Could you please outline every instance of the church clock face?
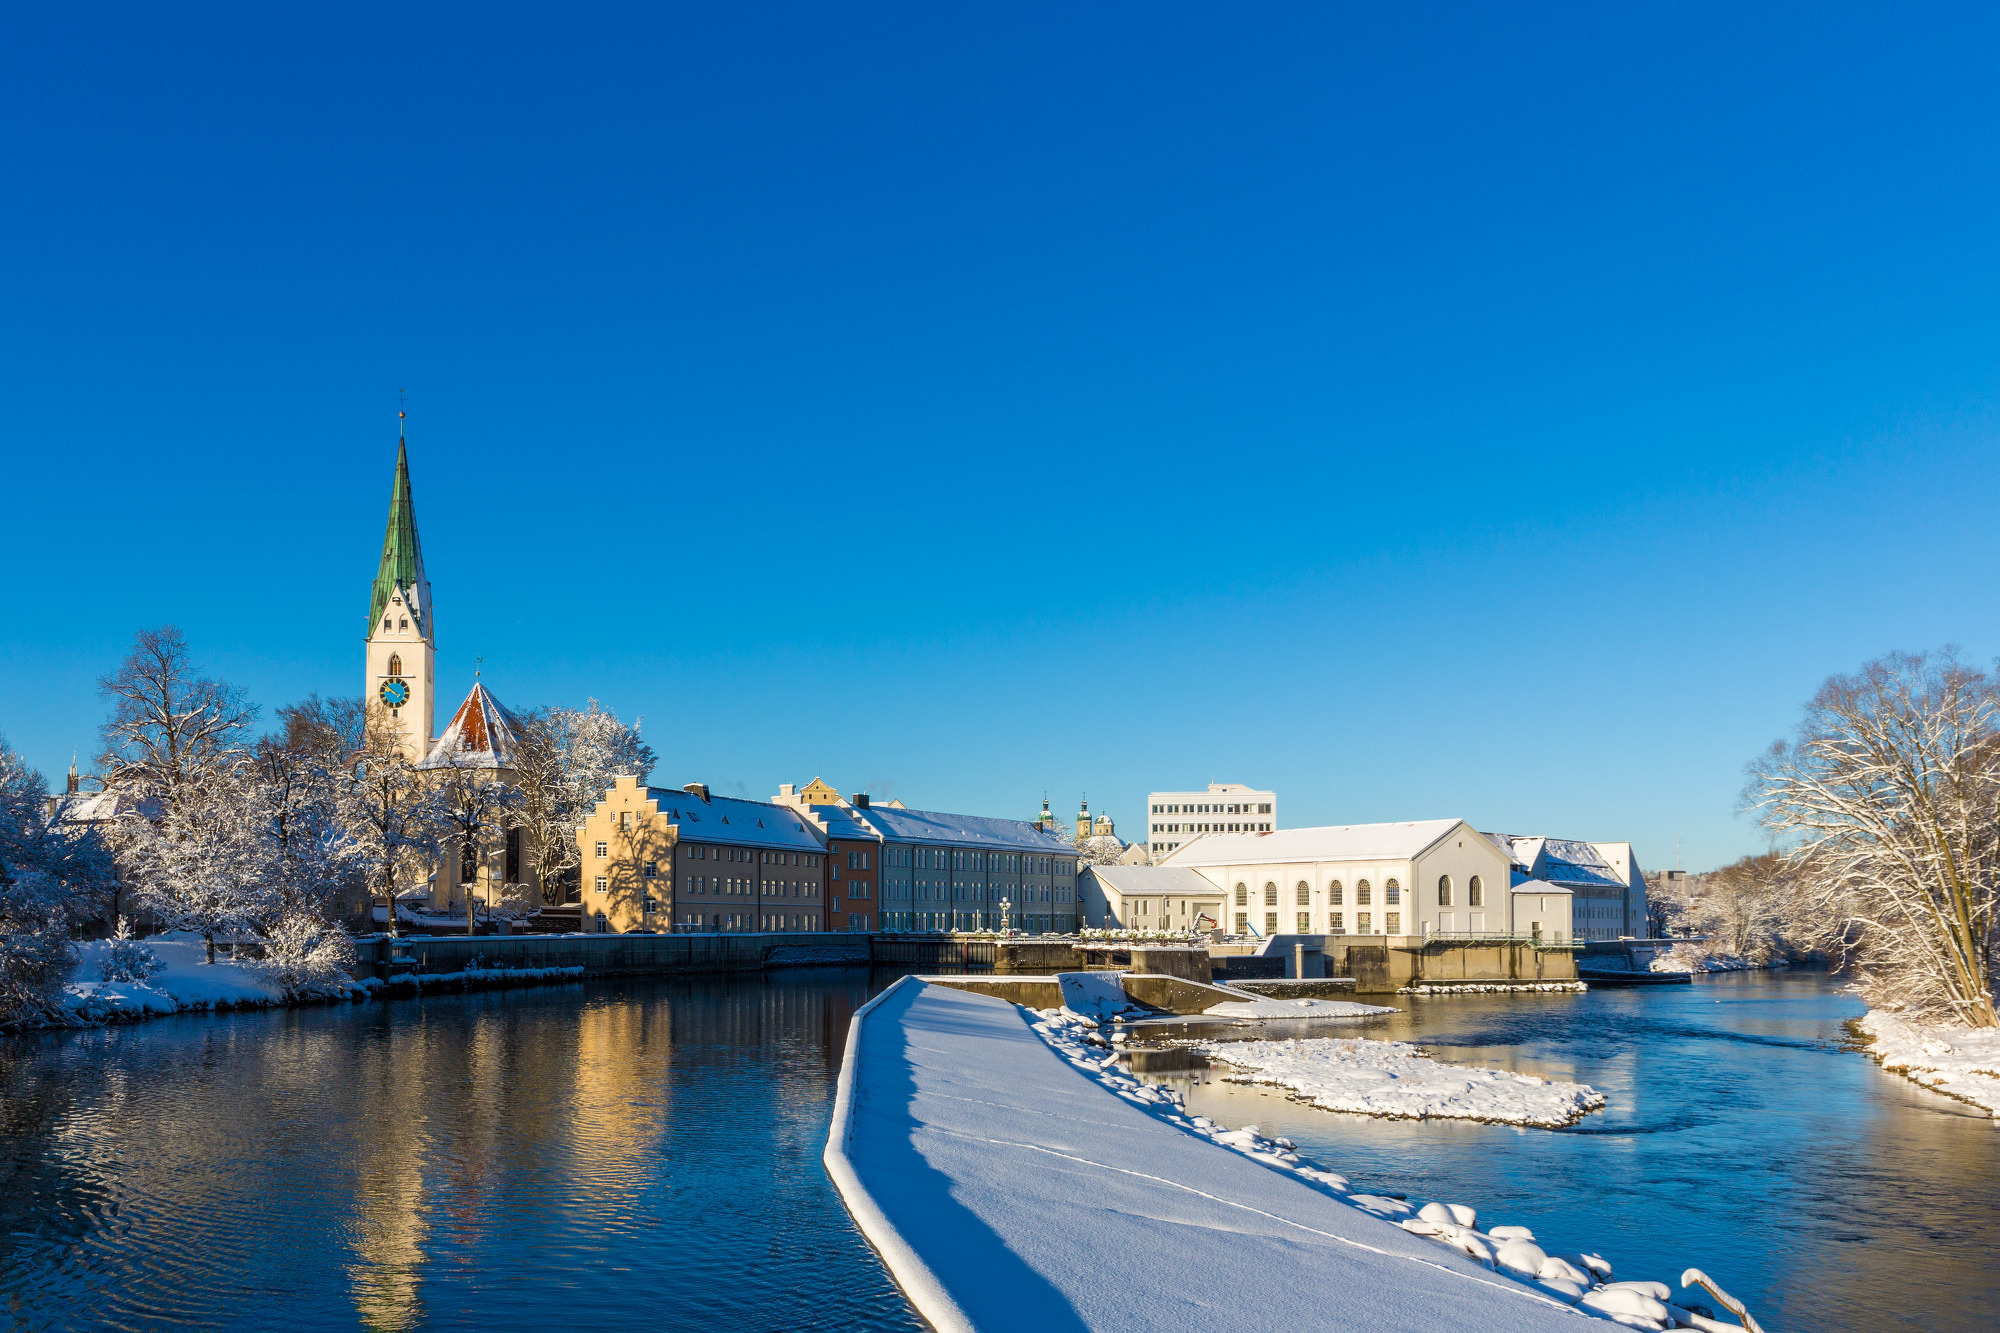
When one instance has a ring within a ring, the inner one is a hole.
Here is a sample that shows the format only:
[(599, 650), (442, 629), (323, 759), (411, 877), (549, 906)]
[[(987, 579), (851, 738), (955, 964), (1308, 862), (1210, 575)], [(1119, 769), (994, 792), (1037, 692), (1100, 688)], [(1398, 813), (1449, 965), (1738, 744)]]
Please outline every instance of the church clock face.
[(383, 684), (379, 692), (381, 700), (392, 709), (398, 709), (409, 701), (410, 687), (402, 679), (390, 679)]

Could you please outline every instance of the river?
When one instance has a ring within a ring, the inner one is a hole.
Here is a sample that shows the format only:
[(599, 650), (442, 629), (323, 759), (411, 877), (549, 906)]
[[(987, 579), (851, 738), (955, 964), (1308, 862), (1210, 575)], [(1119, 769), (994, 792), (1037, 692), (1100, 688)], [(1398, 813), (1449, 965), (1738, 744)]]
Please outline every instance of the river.
[[(800, 970), (752, 978), (616, 982), (328, 1008), (172, 1018), (126, 1027), (0, 1041), (0, 1306), (19, 1329), (189, 1327), (248, 1329), (920, 1329), (844, 1213), (818, 1162), (848, 1018), (889, 975)], [(1361, 1187), (1473, 1203), (1487, 1220), (1525, 1223), (1554, 1246), (1600, 1249), (1624, 1275), (1671, 1278), (1697, 1263), (1747, 1299), (1773, 1333), (1908, 1326), (1955, 1332), (1993, 1325), (2000, 1141), (1994, 1122), (1882, 1072), (1844, 1047), (1842, 1022), (1860, 1007), (1822, 976), (1755, 973), (1660, 990), (1396, 1001), (1408, 1011), (1359, 1028), (1368, 1036), (1417, 1039), (1443, 1057), (1587, 1081), (1610, 1095), (1610, 1109), (1565, 1132), (1335, 1116), (1201, 1073), (1175, 1075), (1199, 1113), (1281, 1134)]]

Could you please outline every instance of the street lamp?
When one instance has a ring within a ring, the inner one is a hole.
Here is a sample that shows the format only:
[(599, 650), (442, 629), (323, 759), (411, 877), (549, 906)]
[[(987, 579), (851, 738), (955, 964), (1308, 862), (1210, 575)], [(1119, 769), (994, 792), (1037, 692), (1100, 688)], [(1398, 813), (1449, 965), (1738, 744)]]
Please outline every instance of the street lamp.
[(999, 906), (1001, 913), (1001, 930), (1003, 934), (1009, 933), (1009, 916), (1012, 902), (1004, 896), (999, 901)]

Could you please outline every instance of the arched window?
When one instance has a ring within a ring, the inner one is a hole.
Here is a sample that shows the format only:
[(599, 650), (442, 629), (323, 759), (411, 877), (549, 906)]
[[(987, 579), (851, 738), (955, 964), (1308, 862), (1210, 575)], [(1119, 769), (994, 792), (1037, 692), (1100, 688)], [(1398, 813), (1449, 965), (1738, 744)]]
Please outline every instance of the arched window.
[(1475, 874), (1468, 880), (1468, 906), (1475, 907), (1483, 906), (1483, 888), (1481, 878)]
[(400, 677), (403, 673), (399, 654), (392, 654), (388, 663), (387, 674), (392, 677)]
[(1235, 887), (1235, 903), (1239, 906), (1247, 906), (1248, 899), (1247, 894), (1247, 889), (1244, 884), (1240, 883)]
[(1395, 906), (1400, 904), (1400, 885), (1396, 879), (1392, 878), (1385, 881), (1385, 905)]
[(1366, 906), (1371, 903), (1371, 886), (1366, 879), (1357, 880), (1356, 889), (1356, 905)]
[(1343, 901), (1343, 886), (1339, 880), (1329, 881), (1328, 892), (1330, 905), (1337, 906), (1341, 905)]
[(1438, 899), (1438, 905), (1442, 907), (1448, 907), (1453, 905), (1452, 890), (1453, 886), (1449, 875), (1443, 875), (1439, 877), (1437, 889)]
[(1307, 906), (1310, 902), (1310, 888), (1308, 882), (1300, 881), (1296, 887), (1296, 905), (1301, 906)]
[(1264, 901), (1267, 906), (1276, 906), (1278, 899), (1277, 887), (1274, 882), (1267, 882), (1264, 892)]

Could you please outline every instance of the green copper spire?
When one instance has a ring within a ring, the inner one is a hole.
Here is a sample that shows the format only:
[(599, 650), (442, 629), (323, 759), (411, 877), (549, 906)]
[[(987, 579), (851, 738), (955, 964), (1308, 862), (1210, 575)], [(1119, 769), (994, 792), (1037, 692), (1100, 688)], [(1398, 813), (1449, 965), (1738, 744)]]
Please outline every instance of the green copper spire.
[(373, 636), (392, 595), (401, 590), (416, 622), (416, 627), (427, 635), (429, 587), (424, 572), (411, 492), (405, 442), (399, 430), (398, 454), (387, 526), (380, 564), (374, 581), (368, 633)]

